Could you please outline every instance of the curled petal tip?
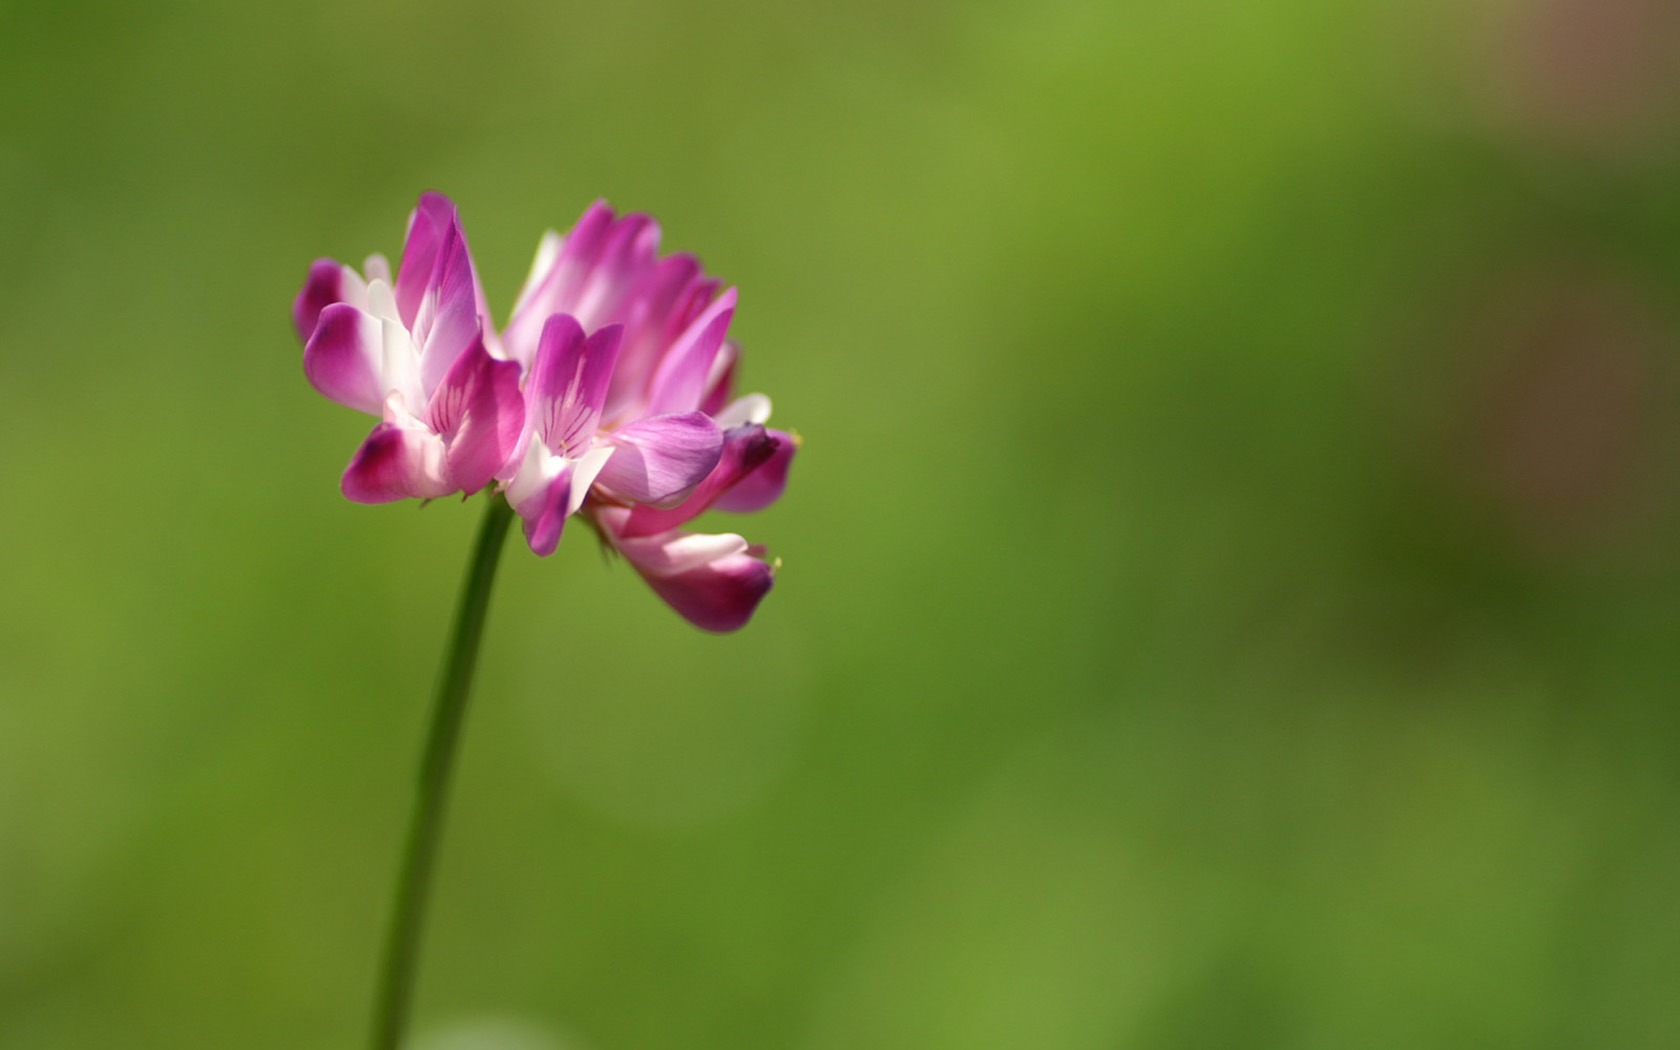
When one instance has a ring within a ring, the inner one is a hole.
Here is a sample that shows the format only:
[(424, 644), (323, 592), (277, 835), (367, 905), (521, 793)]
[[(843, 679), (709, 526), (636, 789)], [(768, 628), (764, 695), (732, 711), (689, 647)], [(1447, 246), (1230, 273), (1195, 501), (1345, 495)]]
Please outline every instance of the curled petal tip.
[(294, 326), (301, 341), (307, 342), (313, 334), (321, 312), (331, 304), (345, 301), (350, 293), (344, 267), (335, 261), (323, 258), (312, 262), (304, 284), (294, 301), (292, 310)]

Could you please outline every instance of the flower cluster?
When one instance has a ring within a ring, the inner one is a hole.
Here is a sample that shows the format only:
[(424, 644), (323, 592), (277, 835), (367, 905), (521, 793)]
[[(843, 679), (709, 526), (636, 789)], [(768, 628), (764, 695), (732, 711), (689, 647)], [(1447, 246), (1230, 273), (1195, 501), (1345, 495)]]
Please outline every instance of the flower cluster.
[(659, 227), (645, 214), (618, 215), (597, 201), (566, 235), (546, 234), (505, 330), (494, 329), (454, 204), (431, 192), (418, 201), (394, 277), (385, 257), (372, 255), (360, 272), (331, 260), (316, 260), (292, 309), (309, 381), (324, 397), (381, 418), (343, 473), (342, 492), (364, 504), (476, 492), (494, 483), (521, 519), (529, 546), (540, 556), (555, 551), (568, 518), (581, 515), (681, 615), (705, 630), (731, 631), (745, 624), (772, 583), (774, 567), (763, 550), (737, 535), (688, 533), (682, 526), (708, 509), (750, 513), (778, 499), (797, 444), (789, 434), (766, 427), (771, 403), (762, 394), (732, 395), (739, 348), (727, 335), (737, 299), (687, 254), (659, 255)]

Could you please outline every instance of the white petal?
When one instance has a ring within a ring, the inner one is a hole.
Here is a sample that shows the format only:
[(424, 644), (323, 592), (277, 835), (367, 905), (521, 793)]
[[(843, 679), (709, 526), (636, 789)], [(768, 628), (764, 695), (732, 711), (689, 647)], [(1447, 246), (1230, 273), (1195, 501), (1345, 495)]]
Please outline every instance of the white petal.
[(771, 416), (771, 401), (766, 395), (759, 393), (752, 393), (737, 399), (724, 408), (715, 418), (717, 424), (722, 430), (748, 424), (765, 424)]
[(577, 459), (574, 464), (570, 506), (567, 513), (575, 513), (586, 497), (592, 484), (614, 452), (611, 446), (594, 447)]
[(509, 504), (517, 510), (544, 491), (550, 482), (564, 470), (567, 461), (562, 457), (554, 455), (540, 441), (531, 441), (517, 472), (504, 488)]

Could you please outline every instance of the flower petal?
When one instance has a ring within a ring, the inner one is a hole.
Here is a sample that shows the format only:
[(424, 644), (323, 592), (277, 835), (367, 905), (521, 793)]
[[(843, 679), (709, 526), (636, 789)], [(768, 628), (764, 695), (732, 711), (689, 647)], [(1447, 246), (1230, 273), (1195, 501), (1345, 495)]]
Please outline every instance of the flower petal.
[[(470, 256), (458, 224), (452, 224), (446, 231), (437, 253), (435, 269), (426, 286), (411, 326), (414, 344), (419, 354), (422, 389), (429, 395), (470, 346), (482, 338), (485, 323), (479, 311), (475, 277)], [(399, 289), (398, 307), (403, 308)]]
[(716, 280), (704, 277), (698, 259), (687, 253), (678, 253), (660, 260), (642, 276), (638, 289), (623, 306), (626, 341), (608, 398), (608, 415), (617, 416), (631, 403), (644, 399), (661, 355), (716, 295), (719, 285)]
[[(735, 374), (738, 366), (740, 353), (738, 345), (726, 338), (714, 359), (704, 389), (699, 406), (700, 410), (716, 418), (731, 405), (730, 397), (734, 387)], [(744, 418), (728, 424), (719, 418), (719, 425), (725, 427), (750, 420)], [(763, 419), (753, 419), (752, 422), (763, 422)]]
[(334, 303), (347, 302), (357, 306), (365, 305), (365, 283), (354, 271), (331, 259), (319, 259), (312, 264), (306, 282), (293, 303), (293, 320), (300, 339), (307, 342), (315, 331), (319, 316), (326, 307)]
[(762, 424), (767, 423), (772, 411), (772, 404), (769, 398), (760, 392), (743, 396), (724, 406), (721, 410), (710, 413), (721, 427), (727, 429), (751, 423)]
[(738, 535), (705, 535), (672, 531), (642, 538), (625, 538), (616, 531), (627, 515), (623, 508), (603, 508), (596, 513), (604, 534), (656, 593), (680, 615), (702, 629), (717, 632), (733, 631), (745, 625), (773, 584), (774, 567), (763, 559), (763, 549), (751, 547)]
[(457, 222), (457, 210), (447, 196), (433, 192), (423, 193), (410, 217), (395, 285), (396, 302), (404, 325), (413, 330), (421, 302), (432, 282), (441, 248), (450, 230)]
[(724, 432), (721, 452), (715, 467), (684, 501), (675, 506), (664, 508), (640, 505), (633, 508), (620, 530), (623, 535), (634, 537), (648, 536), (678, 527), (707, 510), (732, 488), (739, 485), (777, 455), (778, 449), (775, 438), (760, 425), (747, 425)]
[(541, 288), (559, 258), (563, 243), (562, 235), (550, 229), (541, 238), (529, 272), (518, 294), (511, 316), (515, 318), (522, 314), (530, 313), (528, 304)]
[(651, 217), (638, 213), (624, 216), (612, 225), (566, 306), (566, 312), (571, 313), (588, 332), (620, 317), (619, 308), (640, 285), (642, 276), (654, 267), (660, 238), (660, 229)]
[(333, 303), (324, 308), (304, 350), (304, 370), (311, 385), (324, 396), (335, 402), (372, 415), (379, 415), (386, 391), (381, 376), (384, 342), (381, 321), (347, 303)]
[(774, 451), (754, 469), (749, 469), (734, 483), (724, 488), (712, 505), (717, 509), (734, 513), (750, 513), (765, 509), (779, 499), (786, 487), (790, 465), (799, 444), (789, 433), (770, 429), (766, 433), (776, 443)]
[(545, 324), (525, 394), (531, 430), (555, 453), (576, 458), (588, 449), (593, 440), (623, 334), (620, 325), (608, 326), (585, 339), (581, 326), (568, 314), (554, 314)]
[(735, 289), (728, 289), (692, 322), (661, 360), (649, 386), (648, 414), (691, 411), (699, 407), (713, 363), (722, 344), (734, 311), (737, 296)]
[(774, 584), (774, 568), (750, 552), (742, 552), (677, 575), (662, 577), (644, 577), (649, 586), (672, 608), (695, 626), (711, 632), (724, 633), (738, 630), (749, 622), (758, 605)]
[(599, 483), (626, 500), (640, 504), (666, 505), (682, 499), (708, 476), (718, 464), (724, 437), (710, 418), (699, 411), (650, 417), (632, 423), (610, 433), (614, 451), (599, 475)]
[(529, 362), (536, 354), (538, 341), (549, 317), (557, 313), (571, 313), (578, 287), (601, 250), (604, 240), (614, 221), (614, 212), (605, 201), (598, 200), (589, 206), (567, 234), (552, 241), (546, 236), (540, 245), (533, 267), (503, 337), (505, 346), (516, 359)]
[(482, 489), (513, 455), (525, 423), (525, 404), (519, 389), (519, 364), (491, 357), (480, 339), (475, 338), (439, 385), (427, 407), (426, 423), (446, 441), (448, 470), (457, 489), (470, 493)]
[(560, 465), (559, 470), (531, 497), (515, 508), (523, 519), (523, 530), (530, 548), (539, 556), (546, 557), (556, 550), (561, 537), (565, 521), (570, 512), (572, 479), (571, 464), (557, 457), (552, 459)]
[(447, 479), (444, 446), (440, 438), (418, 425), (406, 425), (388, 420), (377, 425), (357, 451), (341, 479), (341, 491), (350, 500), (362, 503), (383, 503), (408, 498), (437, 498), (455, 491)]

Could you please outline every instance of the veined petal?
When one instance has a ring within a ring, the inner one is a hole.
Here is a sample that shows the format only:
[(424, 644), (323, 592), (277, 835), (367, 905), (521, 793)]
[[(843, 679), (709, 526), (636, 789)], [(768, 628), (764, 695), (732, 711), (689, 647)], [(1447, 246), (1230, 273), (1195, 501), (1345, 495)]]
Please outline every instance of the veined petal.
[(341, 480), (341, 491), (350, 500), (362, 503), (382, 503), (408, 498), (437, 498), (457, 490), (448, 482), (444, 446), (441, 439), (416, 423), (408, 425), (388, 420), (377, 425), (354, 455)]
[(508, 502), (523, 519), (526, 537), (534, 552), (541, 556), (549, 555), (557, 547), (565, 518), (576, 512), (587, 497), (589, 488), (610, 450), (605, 448), (594, 449), (576, 461), (553, 454), (538, 442), (529, 445), (519, 468), (504, 490)]
[(318, 259), (311, 265), (308, 276), (293, 305), (293, 320), (300, 339), (307, 342), (315, 331), (320, 313), (331, 304), (345, 302), (358, 306), (365, 306), (365, 283), (355, 271), (331, 259)]
[(716, 509), (734, 513), (750, 513), (765, 509), (779, 499), (786, 488), (790, 466), (799, 445), (790, 433), (774, 430), (764, 432), (775, 442), (775, 451), (754, 469), (749, 469), (734, 483), (723, 488), (713, 503)]
[(524, 426), (525, 405), (519, 389), (519, 364), (491, 357), (477, 337), (444, 378), (427, 407), (426, 424), (444, 439), (447, 449), (447, 465), (456, 488), (469, 493), (482, 489), (513, 455)]
[(663, 508), (641, 505), (632, 508), (619, 531), (629, 537), (649, 536), (676, 528), (704, 512), (732, 488), (738, 486), (778, 454), (776, 439), (761, 426), (750, 424), (724, 432), (721, 453), (715, 467), (684, 501), (675, 506)]
[(692, 322), (661, 360), (650, 384), (648, 414), (657, 414), (695, 410), (699, 407), (713, 362), (722, 344), (734, 311), (737, 296), (734, 289), (729, 289)]
[(610, 433), (613, 453), (599, 475), (599, 483), (626, 500), (639, 504), (668, 505), (682, 499), (709, 475), (717, 465), (723, 446), (723, 434), (705, 413), (691, 412), (650, 417), (631, 423)]
[(622, 327), (611, 325), (585, 338), (578, 322), (568, 314), (554, 314), (545, 324), (525, 394), (531, 429), (551, 451), (576, 458), (591, 447), (621, 342)]
[(384, 342), (381, 321), (348, 303), (334, 302), (323, 308), (304, 349), (304, 370), (311, 385), (324, 396), (335, 402), (372, 415), (379, 415), (386, 392), (381, 377)]

